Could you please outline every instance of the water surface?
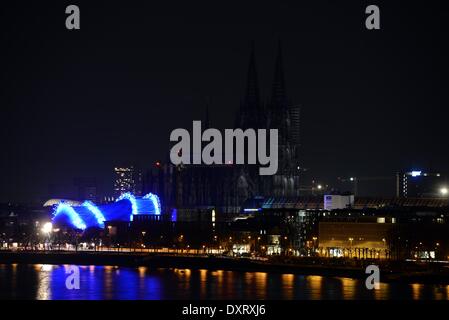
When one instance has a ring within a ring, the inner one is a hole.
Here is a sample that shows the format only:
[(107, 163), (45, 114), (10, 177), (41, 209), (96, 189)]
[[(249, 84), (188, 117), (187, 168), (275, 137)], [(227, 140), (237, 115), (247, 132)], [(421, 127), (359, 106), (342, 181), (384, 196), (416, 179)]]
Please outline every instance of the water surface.
[(301, 300), (376, 299), (404, 299), (408, 300), (419, 299), (449, 300), (449, 286), (394, 283), (381, 283), (380, 290), (366, 290), (363, 280), (337, 277), (309, 276), (260, 272), (244, 272), (217, 270), (199, 270), (164, 268), (132, 268), (108, 266), (80, 266), (80, 290), (70, 290), (66, 289), (66, 282), (68, 265), (50, 265), (0, 264), (0, 299), (37, 299), (41, 300), (56, 299), (81, 299), (92, 300), (115, 299), (127, 300), (131, 299), (146, 300), (175, 299), (297, 299)]

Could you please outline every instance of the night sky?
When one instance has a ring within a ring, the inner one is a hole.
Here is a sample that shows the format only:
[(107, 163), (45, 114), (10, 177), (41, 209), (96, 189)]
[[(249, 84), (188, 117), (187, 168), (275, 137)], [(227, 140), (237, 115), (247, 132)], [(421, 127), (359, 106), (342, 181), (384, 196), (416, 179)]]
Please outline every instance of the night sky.
[[(263, 101), (270, 97), (277, 42), (282, 40), (287, 91), (290, 102), (302, 105), (302, 163), (314, 177), (326, 182), (338, 176), (377, 176), (394, 175), (397, 170), (416, 168), (449, 174), (448, 129), (449, 107), (449, 64), (448, 35), (449, 11), (444, 2), (428, 1), (417, 4), (407, 1), (271, 1), (182, 1), (157, 4), (153, 1), (18, 1), (0, 6), (0, 71), (1, 78), (0, 101), (1, 138), (0, 181), (0, 201), (41, 201), (49, 197), (49, 185), (58, 191), (58, 196), (73, 196), (73, 179), (79, 177), (96, 177), (102, 194), (109, 194), (112, 188), (112, 169), (117, 164), (134, 163), (146, 169), (157, 160), (165, 160), (169, 149), (169, 133), (177, 127), (190, 128), (193, 120), (204, 119), (206, 102), (210, 101), (211, 126), (219, 128), (231, 128), (236, 110), (244, 93), (251, 41), (255, 41), (257, 65)], [(370, 31), (365, 28), (365, 9), (368, 4), (378, 4), (381, 12), (381, 30)], [(65, 28), (65, 6), (77, 4), (81, 11), (81, 30), (70, 31)]]

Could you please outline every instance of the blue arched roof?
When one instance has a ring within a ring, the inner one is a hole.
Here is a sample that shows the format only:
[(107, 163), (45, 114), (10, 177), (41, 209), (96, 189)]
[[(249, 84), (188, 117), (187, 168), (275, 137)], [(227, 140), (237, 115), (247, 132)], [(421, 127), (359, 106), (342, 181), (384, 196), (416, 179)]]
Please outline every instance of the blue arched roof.
[(86, 201), (80, 205), (73, 205), (70, 203), (61, 202), (56, 205), (53, 214), (53, 223), (68, 225), (76, 229), (84, 230), (91, 227), (104, 228), (104, 221), (132, 221), (134, 215), (144, 214), (157, 215), (161, 215), (161, 207), (159, 197), (151, 193), (143, 197), (136, 197), (130, 193), (125, 193), (115, 201), (117, 202), (100, 205), (96, 205), (90, 201)]

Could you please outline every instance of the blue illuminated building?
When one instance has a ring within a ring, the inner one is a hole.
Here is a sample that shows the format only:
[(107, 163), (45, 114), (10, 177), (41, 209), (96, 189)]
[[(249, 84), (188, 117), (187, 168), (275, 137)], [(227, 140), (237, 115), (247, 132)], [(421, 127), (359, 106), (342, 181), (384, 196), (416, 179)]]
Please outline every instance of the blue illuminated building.
[(132, 222), (135, 215), (152, 215), (161, 216), (161, 206), (159, 198), (157, 195), (150, 193), (142, 197), (136, 197), (130, 193), (123, 194), (113, 203), (101, 205), (96, 205), (90, 201), (86, 201), (80, 205), (68, 203), (63, 201), (57, 204), (54, 209), (52, 221), (56, 224), (62, 224), (70, 226), (76, 229), (84, 230), (91, 227), (98, 228), (105, 228), (105, 221), (117, 221)]

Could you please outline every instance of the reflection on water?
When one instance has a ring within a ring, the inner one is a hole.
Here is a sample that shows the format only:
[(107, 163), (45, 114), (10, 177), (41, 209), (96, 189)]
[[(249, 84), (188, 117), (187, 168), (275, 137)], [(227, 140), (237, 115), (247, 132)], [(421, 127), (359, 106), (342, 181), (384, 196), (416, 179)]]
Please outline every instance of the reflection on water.
[(412, 287), (413, 299), (420, 299), (421, 294), (423, 286), (422, 284), (413, 284), (411, 285)]
[(357, 282), (355, 279), (349, 278), (342, 278), (340, 279), (342, 287), (346, 289), (344, 290), (343, 291), (343, 295), (344, 293), (343, 299), (347, 300), (351, 300), (355, 298), (357, 291)]
[(0, 264), (0, 299), (37, 299), (42, 300), (57, 299), (150, 299), (154, 300), (165, 299), (298, 299), (302, 300), (367, 299), (426, 299), (449, 300), (449, 285), (437, 285), (381, 283), (380, 290), (367, 290), (363, 280), (337, 277), (308, 276), (289, 274), (278, 274), (262, 272), (239, 272), (219, 270), (197, 270), (170, 268), (123, 268), (115, 266), (80, 266), (80, 290), (68, 290), (65, 285), (69, 265), (34, 265)]
[(315, 300), (320, 299), (320, 296), (322, 288), (322, 281), (323, 277), (319, 276), (310, 276), (305, 278), (307, 282), (307, 285), (310, 291), (310, 295), (311, 299)]
[[(51, 289), (52, 275), (53, 265), (44, 265), (46, 264), (40, 265), (40, 264), (34, 266), (34, 271), (38, 272), (37, 273), (38, 279), (38, 283), (39, 283), (37, 292), (36, 297), (36, 299), (41, 300), (49, 300), (52, 298), (51, 295), (52, 290)], [(64, 280), (64, 284), (65, 286), (65, 282)]]
[(289, 300), (293, 299), (294, 295), (294, 275), (292, 274), (282, 274), (281, 279), (281, 280), (283, 284), (283, 291), (282, 289), (283, 295), (283, 299)]

